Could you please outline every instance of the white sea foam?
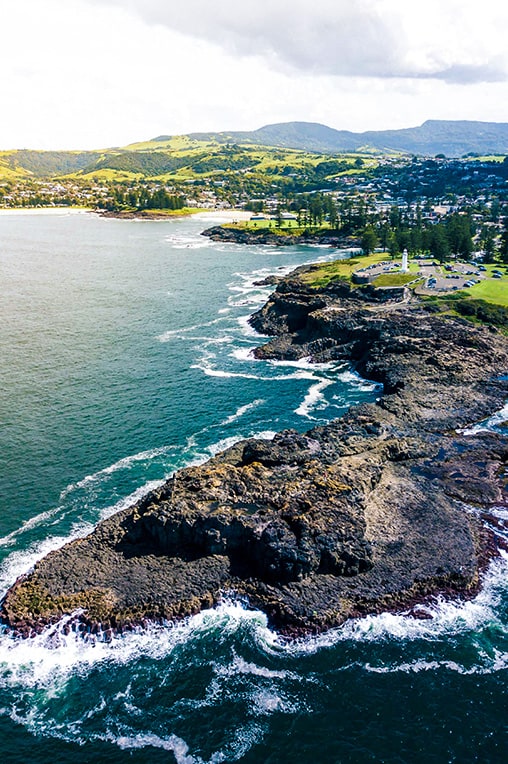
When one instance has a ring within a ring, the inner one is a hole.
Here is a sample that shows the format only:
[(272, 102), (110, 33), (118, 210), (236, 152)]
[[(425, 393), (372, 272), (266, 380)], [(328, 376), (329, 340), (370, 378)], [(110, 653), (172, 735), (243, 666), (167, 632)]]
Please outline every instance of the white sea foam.
[(233, 651), (233, 659), (230, 663), (225, 665), (219, 664), (214, 664), (214, 670), (217, 675), (222, 676), (227, 676), (248, 675), (261, 677), (265, 679), (285, 679), (290, 678), (296, 680), (300, 679), (299, 675), (294, 672), (286, 670), (274, 670), (245, 660), (244, 658)]
[(239, 761), (263, 736), (266, 729), (258, 724), (250, 723), (235, 730), (234, 739), (221, 750), (217, 751), (206, 761), (200, 756), (191, 754), (189, 746), (183, 739), (173, 734), (166, 737), (152, 733), (139, 733), (130, 735), (116, 736), (112, 734), (101, 736), (101, 739), (114, 743), (124, 750), (141, 749), (149, 747), (170, 751), (174, 755), (176, 764), (221, 764), (228, 761)]
[(364, 379), (356, 372), (350, 369), (338, 373), (337, 379), (348, 385), (351, 385), (362, 391), (368, 392), (372, 392), (379, 389), (382, 389), (382, 384)]
[[(301, 669), (302, 657), (335, 647), (345, 642), (362, 644), (424, 641), (425, 647), (414, 660), (384, 660), (379, 652), (369, 651), (369, 658), (353, 664), (358, 669), (375, 673), (408, 673), (451, 671), (467, 675), (483, 675), (505, 671), (508, 667), (508, 653), (500, 649), (484, 650), (481, 630), (508, 632), (496, 612), (501, 594), (506, 592), (508, 560), (507, 556), (491, 564), (482, 593), (469, 603), (439, 601), (425, 608), (433, 620), (419, 620), (406, 615), (386, 614), (353, 620), (325, 634), (288, 643), (268, 628), (266, 616), (259, 612), (247, 610), (239, 601), (228, 601), (172, 626), (153, 625), (144, 630), (113, 638), (112, 642), (86, 642), (72, 632), (65, 634), (61, 630), (68, 618), (30, 640), (15, 639), (5, 634), (0, 637), (0, 687), (34, 698), (20, 711), (16, 703), (4, 712), (34, 732), (82, 742), (104, 740), (123, 749), (159, 748), (172, 753), (178, 762), (193, 763), (236, 761), (263, 737), (265, 727), (258, 722), (274, 714), (293, 714), (310, 710), (301, 692), (295, 693), (290, 687), (296, 683), (320, 683), (320, 677)], [(136, 675), (136, 661), (169, 659), (179, 662), (182, 648), (197, 647), (191, 654), (201, 660), (203, 641), (211, 639), (230, 658), (219, 658), (212, 664), (213, 676), (200, 700), (181, 698), (173, 708), (173, 712), (220, 706), (231, 697), (246, 707), (248, 722), (232, 732), (218, 750), (205, 759), (192, 753), (190, 745), (172, 731), (170, 721), (167, 729), (135, 729), (133, 723), (144, 714), (142, 704), (133, 694), (131, 677)], [(68, 682), (78, 676), (81, 683), (98, 670), (113, 671), (129, 665), (129, 678), (113, 699), (120, 704), (117, 711), (110, 709), (105, 729), (87, 732), (87, 720), (94, 715), (99, 717), (109, 705), (102, 696), (93, 696), (81, 719), (52, 722), (50, 704), (67, 691)], [(444, 637), (448, 638), (470, 634), (477, 653), (469, 653), (469, 663), (463, 663), (454, 655), (431, 655), (432, 645), (442, 646)], [(238, 652), (245, 643), (258, 648), (259, 658), (246, 658)], [(274, 657), (284, 659), (284, 667), (272, 668)], [(39, 698), (42, 692), (46, 700), (42, 714)]]
[(508, 403), (506, 403), (504, 407), (489, 418), (470, 427), (458, 431), (458, 433), (468, 436), (478, 434), (476, 433), (494, 430), (508, 421)]
[(325, 402), (325, 398), (323, 391), (327, 387), (334, 384), (333, 380), (323, 379), (321, 381), (311, 386), (302, 403), (295, 409), (295, 413), (303, 417), (310, 419), (314, 419), (311, 414), (311, 411), (314, 411), (320, 407)]
[(268, 382), (277, 381), (281, 381), (299, 379), (315, 380), (316, 378), (314, 374), (308, 372), (303, 369), (296, 370), (294, 374), (286, 374), (271, 376), (267, 376), (260, 374), (256, 374), (215, 368), (210, 361), (215, 357), (211, 354), (207, 354), (207, 356), (202, 358), (199, 362), (192, 365), (191, 368), (195, 368), (200, 370), (208, 376), (223, 378), (233, 378), (248, 379)]
[[(47, 687), (61, 686), (76, 672), (82, 675), (101, 663), (124, 665), (143, 656), (157, 660), (170, 655), (179, 646), (214, 635), (213, 639), (224, 643), (245, 627), (263, 653), (270, 655), (285, 654), (287, 658), (299, 659), (303, 654), (311, 654), (347, 641), (365, 643), (391, 640), (440, 642), (442, 637), (467, 633), (477, 634), (484, 628), (497, 628), (507, 633), (496, 612), (501, 589), (507, 589), (507, 557), (492, 563), (483, 590), (475, 599), (468, 602), (437, 600), (435, 604), (425, 608), (431, 619), (421, 620), (407, 615), (387, 613), (349, 621), (341, 627), (319, 636), (288, 643), (282, 640), (268, 628), (266, 616), (260, 612), (247, 610), (238, 602), (227, 601), (213, 609), (204, 611), (172, 627), (155, 626), (113, 639), (111, 643), (86, 641), (72, 633), (63, 635), (62, 627), (69, 619), (65, 619), (28, 641), (13, 638), (6, 634), (0, 636), (0, 682), (2, 686)], [(477, 660), (472, 666), (463, 666), (452, 659), (417, 658), (413, 663), (405, 661), (392, 665), (377, 666), (368, 661), (363, 667), (370, 671), (394, 671), (413, 672), (445, 668), (463, 673), (491, 673), (508, 668), (508, 654), (500, 650), (485, 658), (479, 651)], [(294, 669), (271, 669), (245, 659), (234, 652), (230, 664), (214, 666), (217, 676), (249, 675), (268, 680), (303, 680)]]
[[(501, 591), (506, 591), (508, 587), (508, 555), (504, 554), (492, 563), (485, 577), (481, 592), (472, 600), (465, 602), (458, 599), (448, 600), (438, 597), (433, 604), (420, 606), (419, 610), (429, 617), (424, 619), (412, 617), (409, 613), (386, 613), (349, 620), (342, 626), (315, 637), (311, 637), (282, 647), (286, 651), (292, 654), (314, 653), (325, 648), (331, 648), (340, 643), (347, 641), (367, 643), (372, 642), (384, 642), (389, 640), (412, 641), (420, 640), (433, 641), (454, 635), (479, 632), (484, 628), (495, 626), (503, 632), (508, 634), (508, 629), (503, 625), (497, 612)], [(281, 647), (277, 643), (268, 641), (266, 646), (278, 651)]]
[(225, 426), (230, 424), (234, 422), (240, 418), (249, 411), (265, 403), (264, 399), (256, 399), (250, 403), (239, 407), (234, 414), (231, 415), (221, 422), (219, 426)]
[(484, 663), (467, 666), (452, 660), (428, 660), (418, 659), (412, 662), (379, 666), (372, 665), (367, 663), (364, 668), (369, 672), (382, 674), (397, 673), (401, 672), (407, 674), (434, 671), (440, 671), (444, 669), (463, 675), (486, 675), (506, 670), (508, 667), (508, 653), (497, 650), (493, 650), (492, 656), (482, 655)]
[(173, 249), (201, 249), (209, 246), (209, 242), (206, 238), (199, 235), (189, 235), (174, 233), (164, 239)]
[(61, 536), (52, 536), (30, 546), (24, 550), (11, 553), (2, 563), (0, 567), (0, 599), (4, 596), (11, 585), (22, 575), (26, 573), (41, 559), (51, 552), (59, 548), (66, 542), (85, 535), (91, 530), (92, 526), (85, 523), (74, 526), (73, 532), (64, 538)]
[(123, 469), (128, 469), (135, 463), (144, 461), (148, 462), (160, 456), (164, 456), (176, 447), (174, 446), (165, 446), (160, 448), (144, 451), (123, 458), (113, 464), (86, 477), (75, 483), (69, 484), (60, 494), (60, 501), (64, 501), (70, 493), (89, 486), (90, 484), (100, 482), (103, 478)]
[(223, 316), (210, 321), (181, 328), (169, 330), (158, 336), (156, 339), (162, 343), (168, 342), (175, 337), (179, 337), (195, 330), (218, 324), (226, 320)]
[(41, 513), (25, 521), (22, 526), (3, 537), (0, 538), (0, 547), (4, 547), (9, 546), (15, 543), (16, 538), (30, 530), (46, 523), (50, 519), (57, 515), (62, 511), (62, 507), (59, 506)]
[(103, 736), (104, 740), (114, 743), (123, 750), (143, 749), (148, 747), (165, 750), (174, 754), (176, 764), (197, 764), (203, 760), (197, 759), (189, 754), (189, 747), (183, 739), (175, 735), (171, 735), (165, 738), (153, 733), (141, 733), (136, 735), (115, 737), (114, 735), (107, 735)]
[(75, 672), (81, 674), (102, 663), (124, 665), (143, 657), (159, 660), (170, 655), (176, 648), (193, 640), (199, 640), (213, 632), (215, 639), (224, 641), (245, 625), (255, 628), (259, 625), (266, 628), (266, 616), (255, 611), (248, 611), (238, 602), (226, 601), (216, 608), (204, 611), (173, 626), (152, 625), (145, 629), (114, 638), (110, 643), (91, 639), (87, 641), (72, 631), (67, 635), (62, 630), (76, 614), (64, 618), (57, 624), (49, 627), (42, 633), (28, 640), (13, 638), (7, 633), (0, 636), (0, 686), (54, 687), (56, 682), (60, 686)]
[(253, 355), (253, 347), (240, 347), (233, 350), (230, 354), (230, 356), (238, 360), (243, 361), (259, 361)]
[[(165, 481), (149, 481), (128, 496), (114, 504), (97, 511), (96, 517), (88, 522), (82, 521), (74, 523), (69, 531), (63, 535), (53, 535), (22, 550), (13, 552), (0, 564), (0, 597), (4, 596), (7, 590), (17, 578), (32, 569), (35, 563), (53, 551), (72, 541), (87, 535), (92, 531), (96, 522), (103, 520), (135, 503), (150, 491), (160, 486)], [(56, 513), (61, 508), (57, 508)]]
[(237, 318), (237, 322), (244, 336), (251, 338), (256, 337), (259, 341), (260, 337), (258, 332), (251, 326), (249, 322), (251, 315), (250, 313), (248, 314)]

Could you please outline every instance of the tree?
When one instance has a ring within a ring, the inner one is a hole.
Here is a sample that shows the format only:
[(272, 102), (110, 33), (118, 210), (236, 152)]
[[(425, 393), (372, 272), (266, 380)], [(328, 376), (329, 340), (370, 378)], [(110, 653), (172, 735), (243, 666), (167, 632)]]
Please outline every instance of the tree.
[(376, 247), (378, 242), (378, 238), (375, 230), (372, 225), (367, 225), (363, 231), (361, 238), (361, 247), (364, 255), (370, 254), (374, 251)]
[(484, 226), (482, 229), (480, 240), (482, 248), (484, 253), (483, 258), (483, 262), (490, 264), (494, 262), (495, 258), (494, 256), (495, 252), (495, 234), (491, 226)]
[(467, 258), (470, 256), (473, 249), (473, 245), (471, 231), (471, 220), (468, 215), (454, 213), (448, 219), (446, 225), (446, 233), (449, 246), (452, 252)]
[(436, 259), (441, 263), (445, 262), (448, 258), (450, 254), (450, 247), (445, 227), (443, 224), (439, 223), (433, 226), (430, 244), (430, 253), (432, 257)]
[(508, 218), (505, 218), (504, 225), (504, 229), (501, 235), (500, 250), (500, 255), (502, 262), (508, 264)]

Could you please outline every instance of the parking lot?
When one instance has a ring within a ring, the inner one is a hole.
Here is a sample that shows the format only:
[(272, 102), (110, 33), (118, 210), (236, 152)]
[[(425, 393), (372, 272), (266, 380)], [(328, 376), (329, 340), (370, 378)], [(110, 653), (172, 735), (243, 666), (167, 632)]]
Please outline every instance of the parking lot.
[(417, 294), (432, 294), (438, 292), (456, 291), (461, 289), (470, 287), (486, 278), (486, 269), (482, 266), (474, 266), (470, 264), (461, 263), (441, 265), (429, 260), (419, 262), (420, 273), (425, 279), (424, 283), (415, 290)]

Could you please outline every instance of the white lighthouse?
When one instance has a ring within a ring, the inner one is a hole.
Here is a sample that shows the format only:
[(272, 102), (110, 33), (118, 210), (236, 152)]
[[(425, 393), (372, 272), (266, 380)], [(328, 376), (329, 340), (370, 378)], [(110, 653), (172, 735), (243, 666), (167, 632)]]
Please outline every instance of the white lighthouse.
[(402, 254), (402, 263), (401, 272), (406, 273), (409, 271), (408, 260), (408, 252), (405, 248)]

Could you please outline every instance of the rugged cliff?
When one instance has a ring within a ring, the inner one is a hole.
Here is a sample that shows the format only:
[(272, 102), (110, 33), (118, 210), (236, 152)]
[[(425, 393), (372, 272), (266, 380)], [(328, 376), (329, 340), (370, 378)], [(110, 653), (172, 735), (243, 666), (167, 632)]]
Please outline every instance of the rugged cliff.
[(430, 312), (419, 303), (406, 302), (404, 291), (390, 296), (372, 289), (352, 289), (342, 281), (316, 291), (305, 285), (300, 272), (281, 281), (267, 304), (252, 319), (253, 327), (275, 337), (256, 351), (259, 358), (348, 359), (364, 377), (383, 383), (384, 391), (377, 403), (353, 408), (341, 419), (303, 434), (286, 430), (270, 441), (244, 440), (203, 465), (178, 471), (165, 485), (131, 507), (101, 523), (92, 534), (51, 553), (9, 591), (2, 606), (2, 620), (19, 633), (29, 634), (81, 607), (85, 612), (75, 617), (80, 629), (107, 635), (152, 618), (177, 619), (218, 601), (226, 591), (248, 596), (251, 605), (265, 610), (276, 629), (294, 634), (329, 628), (356, 614), (408, 607), (437, 591), (468, 596), (477, 591), (482, 567), (496, 549), (491, 534), (480, 519), (480, 512), (506, 500), (504, 471), (508, 455), (508, 438), (496, 433), (461, 434), (459, 430), (500, 410), (508, 396), (508, 341), (491, 329)]

